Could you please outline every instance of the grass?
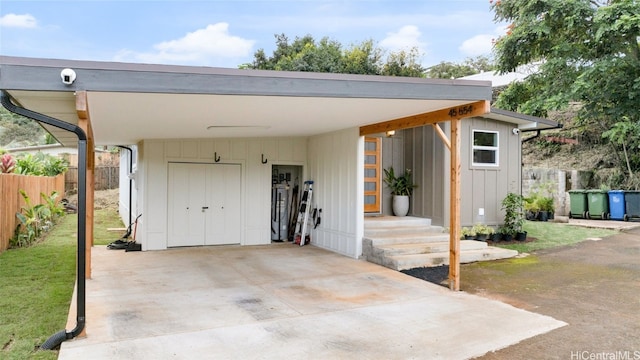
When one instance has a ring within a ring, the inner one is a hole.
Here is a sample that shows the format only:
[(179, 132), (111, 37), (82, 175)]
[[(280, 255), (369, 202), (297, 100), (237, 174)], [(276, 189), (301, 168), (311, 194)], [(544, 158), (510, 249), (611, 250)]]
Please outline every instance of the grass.
[(528, 233), (528, 237), (532, 237), (536, 239), (535, 241), (525, 242), (513, 244), (503, 244), (497, 243), (496, 246), (528, 253), (538, 250), (561, 246), (571, 245), (585, 240), (589, 238), (600, 238), (616, 234), (618, 231), (606, 229), (600, 229), (571, 225), (564, 223), (526, 221), (523, 228)]
[[(42, 351), (37, 348), (52, 335), (65, 327), (76, 276), (77, 215), (65, 215), (41, 241), (27, 248), (10, 249), (0, 254), (0, 288), (2, 292), (0, 301), (0, 359), (57, 359), (58, 351)], [(94, 244), (105, 245), (121, 236), (120, 233), (107, 232), (106, 227), (123, 227), (122, 223), (114, 211), (96, 210), (95, 219)]]

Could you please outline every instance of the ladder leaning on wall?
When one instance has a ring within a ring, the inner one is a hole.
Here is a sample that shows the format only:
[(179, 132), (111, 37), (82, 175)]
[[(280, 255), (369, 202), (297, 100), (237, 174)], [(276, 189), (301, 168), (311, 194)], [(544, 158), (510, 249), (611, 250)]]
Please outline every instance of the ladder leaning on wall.
[(303, 246), (310, 242), (310, 229), (308, 224), (313, 190), (313, 180), (304, 181), (304, 185), (299, 207), (294, 236), (294, 243)]

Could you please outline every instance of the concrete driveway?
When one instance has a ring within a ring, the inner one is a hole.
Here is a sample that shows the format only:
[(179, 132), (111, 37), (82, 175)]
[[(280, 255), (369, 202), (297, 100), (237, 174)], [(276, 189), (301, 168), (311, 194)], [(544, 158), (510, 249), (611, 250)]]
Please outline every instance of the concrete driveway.
[(87, 281), (87, 336), (62, 343), (59, 360), (86, 359), (467, 359), (497, 350), (566, 325), (550, 317), (529, 312), (503, 303), (462, 292), (456, 292), (368, 262), (352, 259), (311, 246), (299, 247), (286, 243), (277, 245), (245, 247), (233, 246), (185, 248), (150, 252), (127, 252), (97, 247), (93, 250), (93, 278)]

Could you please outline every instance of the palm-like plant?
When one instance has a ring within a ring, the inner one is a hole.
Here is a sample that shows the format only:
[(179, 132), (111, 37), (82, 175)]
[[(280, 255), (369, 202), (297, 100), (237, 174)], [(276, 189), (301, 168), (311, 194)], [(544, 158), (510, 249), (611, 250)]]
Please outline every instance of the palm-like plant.
[(398, 195), (411, 196), (413, 189), (417, 187), (417, 185), (412, 183), (411, 176), (411, 169), (406, 169), (404, 174), (396, 177), (393, 167), (388, 168), (390, 169), (384, 169), (385, 176), (384, 181), (391, 190), (393, 195)]

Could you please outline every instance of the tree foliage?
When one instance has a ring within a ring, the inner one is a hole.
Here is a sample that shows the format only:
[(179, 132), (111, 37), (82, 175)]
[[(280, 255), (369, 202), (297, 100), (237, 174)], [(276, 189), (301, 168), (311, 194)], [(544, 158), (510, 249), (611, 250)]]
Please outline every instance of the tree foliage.
[(37, 145), (44, 138), (46, 131), (35, 121), (10, 112), (0, 105), (0, 146), (5, 147), (12, 143), (25, 143), (28, 145)]
[(459, 78), (480, 73), (482, 72), (495, 70), (495, 66), (489, 58), (485, 56), (479, 56), (475, 58), (467, 58), (463, 63), (446, 62), (442, 62), (436, 65), (429, 67), (426, 71), (426, 77), (431, 78), (452, 79)]
[[(508, 33), (495, 41), (495, 59), (498, 70), (502, 72), (512, 72), (522, 65), (537, 64), (538, 72), (530, 76), (522, 83), (512, 85), (501, 94), (495, 106), (538, 116), (546, 116), (550, 110), (563, 109), (573, 101), (581, 104), (577, 120), (579, 124), (600, 133), (614, 144), (618, 151), (633, 149), (637, 151), (640, 146), (640, 137), (632, 138), (640, 121), (640, 114), (637, 110), (640, 97), (640, 2), (636, 0), (498, 0), (492, 3), (496, 21), (510, 23)], [(621, 162), (620, 166), (629, 174), (640, 169), (640, 159), (629, 159), (629, 166)], [(620, 133), (627, 140), (620, 144)], [(615, 125), (622, 122), (628, 125)]]
[(345, 48), (337, 41), (325, 37), (317, 42), (310, 34), (303, 37), (297, 37), (292, 41), (284, 34), (277, 34), (276, 39), (276, 48), (271, 56), (267, 56), (263, 48), (258, 50), (254, 53), (254, 61), (250, 64), (243, 64), (241, 68), (269, 70), (359, 74), (399, 76), (424, 77), (424, 70), (419, 62), (420, 54), (417, 48), (388, 53), (388, 55), (371, 40), (367, 40), (349, 47)]

